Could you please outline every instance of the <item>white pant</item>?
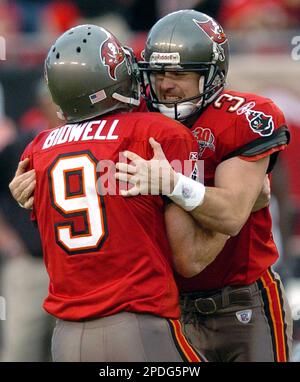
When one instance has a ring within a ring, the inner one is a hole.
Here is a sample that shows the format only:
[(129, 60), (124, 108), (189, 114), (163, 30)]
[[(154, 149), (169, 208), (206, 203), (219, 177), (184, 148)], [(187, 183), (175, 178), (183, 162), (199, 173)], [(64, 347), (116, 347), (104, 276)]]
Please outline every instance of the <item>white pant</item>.
[(34, 258), (28, 255), (18, 258), (7, 260), (3, 265), (1, 281), (1, 295), (5, 298), (6, 306), (6, 321), (0, 321), (3, 343), (1, 360), (19, 362), (25, 361), (29, 362), (50, 360), (46, 354), (50, 347), (50, 338), (49, 334), (52, 330), (53, 325), (52, 318), (43, 310), (42, 305), (43, 301), (47, 294), (48, 284), (48, 278), (42, 258)]

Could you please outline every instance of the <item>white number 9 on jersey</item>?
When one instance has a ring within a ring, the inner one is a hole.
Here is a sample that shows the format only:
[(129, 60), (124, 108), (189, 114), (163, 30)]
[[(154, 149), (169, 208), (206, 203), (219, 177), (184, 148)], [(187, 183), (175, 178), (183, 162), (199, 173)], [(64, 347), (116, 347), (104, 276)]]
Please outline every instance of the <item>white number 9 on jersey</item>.
[[(97, 175), (96, 171), (97, 161), (89, 151), (82, 152), (63, 154), (57, 157), (48, 170), (50, 193), (52, 206), (65, 220), (55, 224), (55, 234), (57, 244), (69, 254), (77, 254), (97, 251), (103, 243), (107, 235), (104, 203), (101, 196), (97, 194)], [(76, 228), (75, 223), (77, 217), (77, 224), (80, 216), (81, 218), (81, 229)]]

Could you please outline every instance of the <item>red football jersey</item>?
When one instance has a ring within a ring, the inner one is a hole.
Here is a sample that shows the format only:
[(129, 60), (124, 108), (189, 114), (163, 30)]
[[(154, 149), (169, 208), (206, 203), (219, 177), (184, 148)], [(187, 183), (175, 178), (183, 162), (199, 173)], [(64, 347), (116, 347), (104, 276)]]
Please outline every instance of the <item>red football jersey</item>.
[(169, 161), (176, 160), (182, 162), (189, 159), (191, 153), (197, 153), (197, 143), (192, 134), (187, 128), (157, 113), (128, 113), (112, 115), (102, 119), (67, 125), (40, 133), (24, 152), (23, 157), (30, 156), (31, 166), (35, 168), (37, 182), (34, 197), (34, 210), (42, 241), (45, 263), (50, 279), (49, 294), (44, 303), (44, 307), (51, 315), (68, 320), (77, 320), (100, 317), (114, 314), (121, 311), (142, 312), (170, 318), (179, 318), (178, 293), (171, 266), (171, 252), (167, 239), (164, 221), (164, 203), (160, 196), (139, 196), (128, 199), (118, 195), (105, 194), (104, 189), (114, 192), (114, 170), (111, 166), (119, 160), (119, 153), (128, 149), (147, 159), (153, 156), (152, 148), (148, 142), (149, 137), (153, 137), (161, 143)]
[[(284, 149), (289, 139), (286, 123), (282, 113), (271, 100), (252, 94), (246, 94), (225, 89), (217, 99), (205, 109), (193, 126), (192, 130), (198, 142), (199, 150), (199, 160), (204, 159), (204, 174), (206, 186), (214, 186), (214, 179), (216, 167), (223, 161), (235, 156), (239, 156), (246, 160), (253, 161), (271, 155), (269, 170), (270, 172), (278, 152)], [(178, 276), (178, 287), (183, 291), (212, 290), (221, 288), (228, 285), (247, 285), (258, 279), (266, 269), (274, 263), (278, 257), (277, 249), (274, 243), (271, 230), (272, 224), (269, 209), (265, 208), (257, 212), (251, 214), (248, 220), (238, 235), (229, 239), (222, 251), (212, 263), (197, 276), (190, 279), (185, 279)]]

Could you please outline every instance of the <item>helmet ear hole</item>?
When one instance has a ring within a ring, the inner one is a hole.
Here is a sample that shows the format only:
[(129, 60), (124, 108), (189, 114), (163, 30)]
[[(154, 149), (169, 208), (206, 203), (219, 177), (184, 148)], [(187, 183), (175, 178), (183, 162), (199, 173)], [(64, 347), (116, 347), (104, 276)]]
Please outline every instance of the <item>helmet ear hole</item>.
[(77, 53), (80, 53), (81, 51), (81, 47), (77, 47), (77, 50), (76, 48)]
[(60, 57), (60, 55), (59, 51), (56, 55), (56, 59), (59, 59)]

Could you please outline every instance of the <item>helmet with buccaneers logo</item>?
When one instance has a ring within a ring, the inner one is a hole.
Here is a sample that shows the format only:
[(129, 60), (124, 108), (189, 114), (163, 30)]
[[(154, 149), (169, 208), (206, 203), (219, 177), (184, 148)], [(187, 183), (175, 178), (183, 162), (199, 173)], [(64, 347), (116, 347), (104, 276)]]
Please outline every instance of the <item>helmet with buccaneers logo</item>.
[(45, 76), (54, 102), (60, 107), (63, 118), (71, 122), (77, 122), (95, 117), (123, 107), (139, 106), (139, 83), (137, 79), (138, 68), (133, 55), (129, 48), (122, 47), (118, 40), (106, 29), (92, 25), (82, 25), (69, 30), (59, 37), (48, 53), (45, 63)]
[[(180, 120), (184, 120), (198, 113), (218, 95), (224, 87), (228, 69), (229, 54), (227, 38), (221, 26), (213, 19), (205, 14), (192, 10), (183, 10), (166, 15), (153, 26), (148, 35), (144, 56), (145, 61), (138, 62), (142, 75), (143, 94), (150, 108), (158, 109), (167, 116)], [(199, 85), (199, 93), (192, 97), (178, 100), (164, 101), (158, 99), (155, 87), (154, 74), (167, 72), (165, 71), (186, 72), (196, 72), (200, 74)]]

